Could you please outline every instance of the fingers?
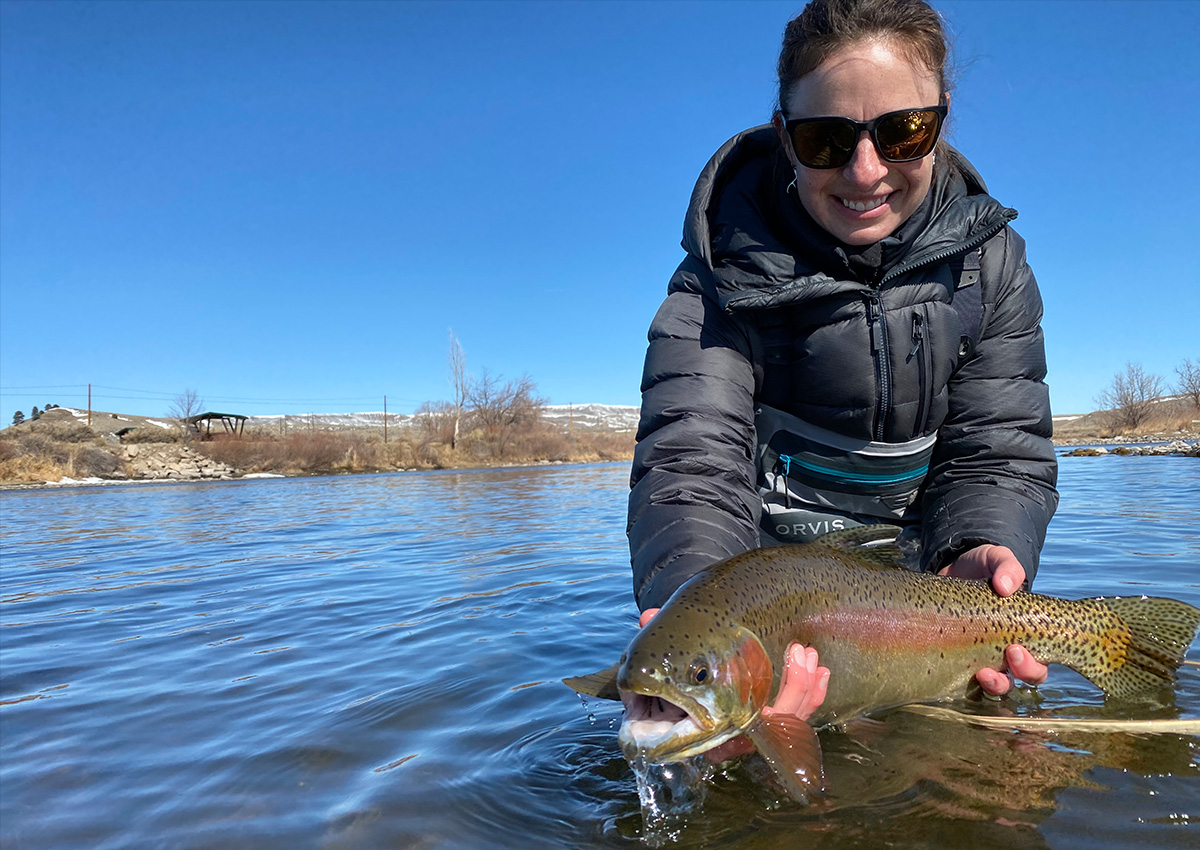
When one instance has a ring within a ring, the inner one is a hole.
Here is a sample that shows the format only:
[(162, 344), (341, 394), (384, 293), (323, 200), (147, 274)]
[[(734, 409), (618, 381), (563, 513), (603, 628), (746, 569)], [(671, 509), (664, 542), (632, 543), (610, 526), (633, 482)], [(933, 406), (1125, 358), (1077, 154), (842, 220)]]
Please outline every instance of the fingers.
[(1021, 587), (1026, 578), (1026, 571), (1010, 548), (1004, 546), (989, 544), (983, 544), (965, 552), (953, 562), (939, 571), (939, 575), (945, 575), (978, 580), (989, 580), (996, 592), (1001, 596), (1009, 596)]
[(788, 649), (787, 660), (782, 676), (779, 694), (774, 704), (763, 711), (767, 715), (779, 713), (794, 714), (798, 719), (808, 720), (822, 704), (827, 693), (830, 674), (828, 668), (819, 666), (817, 650), (794, 643)]
[(1026, 576), (1025, 570), (1012, 553), (1008, 551), (1008, 557), (998, 560), (991, 578), (993, 587), (998, 594), (1003, 597), (1009, 596), (1021, 587), (1025, 580)]
[(658, 612), (661, 608), (648, 608), (642, 612), (639, 618), (639, 628), (643, 628)]
[(1046, 681), (1048, 674), (1048, 666), (1038, 662), (1024, 647), (1014, 644), (1005, 649), (1005, 665), (1008, 672), (987, 668), (980, 670), (976, 675), (976, 679), (984, 691), (993, 696), (1004, 696), (1014, 687), (1014, 677), (1031, 685), (1039, 685)]
[(1015, 677), (1031, 685), (1039, 685), (1046, 681), (1048, 674), (1048, 666), (1037, 661), (1029, 652), (1019, 645), (1011, 645), (1006, 650), (1005, 657), (1008, 668)]
[(984, 692), (992, 696), (1002, 696), (1008, 693), (1014, 685), (1013, 679), (1006, 673), (990, 668), (984, 668), (977, 672), (976, 679)]

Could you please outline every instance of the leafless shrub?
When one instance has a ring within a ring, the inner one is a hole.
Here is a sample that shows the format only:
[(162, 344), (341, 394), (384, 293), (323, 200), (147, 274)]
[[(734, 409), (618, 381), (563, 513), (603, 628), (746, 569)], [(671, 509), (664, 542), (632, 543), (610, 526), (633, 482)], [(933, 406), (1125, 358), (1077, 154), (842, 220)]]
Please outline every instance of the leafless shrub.
[(414, 413), (413, 424), (418, 440), (424, 445), (435, 443), (445, 443), (453, 448), (456, 442), (459, 413), (452, 402), (424, 402)]
[(97, 438), (97, 434), (82, 422), (39, 422), (31, 424), (30, 431), (52, 440), (69, 443), (75, 443), (94, 442)]
[(1145, 371), (1140, 364), (1127, 363), (1125, 371), (1115, 375), (1112, 384), (1097, 396), (1096, 402), (1100, 408), (1108, 410), (1114, 427), (1121, 431), (1135, 431), (1148, 421), (1156, 401), (1163, 393), (1163, 382), (1161, 377)]
[(1200, 409), (1200, 360), (1194, 365), (1190, 358), (1184, 360), (1181, 365), (1176, 367), (1175, 371), (1179, 378), (1176, 388), (1176, 392), (1185, 397), (1191, 404), (1193, 408)]
[(123, 461), (107, 450), (98, 446), (84, 445), (75, 447), (70, 456), (70, 467), (74, 478), (87, 478), (91, 477), (106, 478), (114, 477), (123, 470)]
[(17, 438), (17, 443), (19, 454), (31, 457), (41, 458), (51, 463), (65, 467), (70, 461), (70, 445), (53, 439), (39, 432), (28, 432)]
[(202, 413), (204, 402), (195, 389), (188, 388), (174, 398), (167, 415), (176, 422), (185, 440), (189, 440), (198, 433), (198, 429), (187, 420)]
[(492, 375), (485, 369), (479, 379), (473, 382), (468, 393), (469, 417), (471, 427), (479, 430), (491, 457), (504, 460), (509, 444), (519, 431), (534, 429), (540, 420), (545, 401), (536, 395), (536, 388), (532, 380), (527, 376), (501, 383), (500, 377)]

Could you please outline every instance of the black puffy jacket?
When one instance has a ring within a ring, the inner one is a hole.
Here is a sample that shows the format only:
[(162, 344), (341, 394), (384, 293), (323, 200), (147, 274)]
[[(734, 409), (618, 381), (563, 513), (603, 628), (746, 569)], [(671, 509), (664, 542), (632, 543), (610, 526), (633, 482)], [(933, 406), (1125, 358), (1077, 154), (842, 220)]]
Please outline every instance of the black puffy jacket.
[(788, 192), (773, 127), (746, 130), (726, 143), (705, 166), (692, 195), (682, 244), (688, 254), (671, 279), (667, 297), (652, 322), (642, 384), (642, 410), (632, 476), (628, 526), (635, 593), (640, 608), (659, 606), (693, 573), (720, 559), (758, 546), (763, 504), (755, 421), (765, 404), (847, 438), (896, 444), (936, 434), (929, 465), (904, 521), (919, 530), (921, 567), (934, 571), (980, 542), (1011, 547), (1033, 581), (1045, 532), (1057, 502), (1039, 293), (1020, 238), (1007, 224), (1017, 215), (991, 198), (973, 168), (952, 148), (940, 156), (927, 202), (893, 235), (859, 257), (829, 241)]

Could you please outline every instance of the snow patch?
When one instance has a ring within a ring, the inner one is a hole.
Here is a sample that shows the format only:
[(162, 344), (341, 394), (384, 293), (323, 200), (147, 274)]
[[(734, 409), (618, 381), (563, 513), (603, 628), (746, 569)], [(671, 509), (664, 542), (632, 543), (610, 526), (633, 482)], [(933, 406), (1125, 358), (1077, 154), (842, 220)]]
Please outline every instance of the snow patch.
[[(636, 431), (640, 413), (640, 407), (627, 405), (583, 404), (579, 405), (548, 405), (543, 408), (543, 419), (566, 430), (570, 428), (601, 429), (621, 432)], [(369, 412), (255, 415), (248, 418), (247, 425), (280, 429), (383, 428), (385, 415), (381, 410)], [(390, 427), (404, 427), (412, 424), (415, 417), (410, 414), (401, 414), (388, 412), (387, 423)]]

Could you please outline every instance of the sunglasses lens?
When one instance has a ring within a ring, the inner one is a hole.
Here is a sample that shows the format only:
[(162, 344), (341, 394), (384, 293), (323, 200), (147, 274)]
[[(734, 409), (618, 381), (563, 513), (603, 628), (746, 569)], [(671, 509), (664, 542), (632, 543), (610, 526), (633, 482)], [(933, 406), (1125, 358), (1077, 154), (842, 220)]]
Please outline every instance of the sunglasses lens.
[(931, 152), (937, 140), (940, 127), (940, 116), (937, 112), (926, 110), (917, 110), (897, 113), (885, 117), (876, 127), (876, 138), (879, 150), (884, 159), (895, 162), (916, 160), (922, 158)]
[(805, 166), (813, 168), (833, 168), (842, 166), (849, 161), (856, 142), (855, 128), (850, 121), (839, 119), (828, 119), (816, 121), (807, 121), (795, 126), (792, 135), (794, 149), (798, 160)]

